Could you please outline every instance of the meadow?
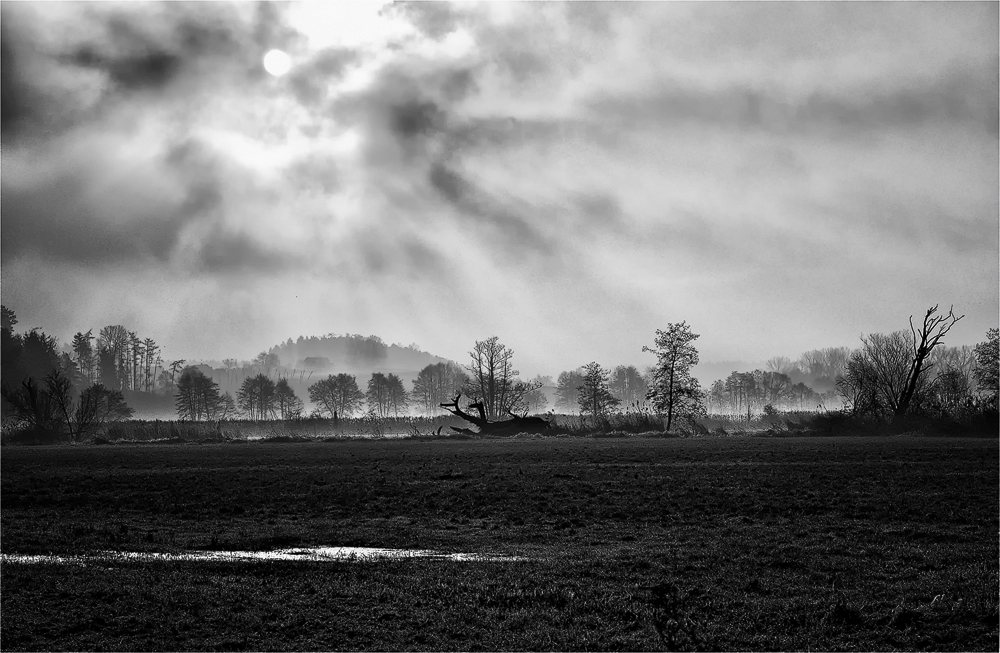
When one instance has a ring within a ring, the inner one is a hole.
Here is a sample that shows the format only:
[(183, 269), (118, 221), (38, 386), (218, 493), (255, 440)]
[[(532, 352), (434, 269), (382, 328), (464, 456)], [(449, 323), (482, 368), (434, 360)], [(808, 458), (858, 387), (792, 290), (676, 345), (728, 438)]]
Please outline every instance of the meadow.
[(479, 440), (413, 439), (4, 447), (0, 459), (0, 548), (3, 554), (74, 554), (104, 551), (266, 550), (295, 546), (362, 546), (412, 548), (519, 556), (517, 561), (226, 562), (108, 561), (56, 565), (3, 562), (0, 596), (0, 650), (34, 650), (996, 650), (998, 642), (998, 442), (996, 438), (872, 437), (546, 437)]

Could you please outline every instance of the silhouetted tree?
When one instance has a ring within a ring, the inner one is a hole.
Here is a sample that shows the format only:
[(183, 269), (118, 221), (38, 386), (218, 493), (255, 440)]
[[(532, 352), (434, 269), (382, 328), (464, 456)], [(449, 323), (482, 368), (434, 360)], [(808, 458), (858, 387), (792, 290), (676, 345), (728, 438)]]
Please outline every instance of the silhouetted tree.
[(914, 326), (910, 317), (910, 333), (899, 331), (889, 334), (872, 334), (862, 338), (862, 347), (850, 354), (846, 373), (836, 385), (846, 405), (853, 413), (873, 416), (881, 420), (898, 419), (914, 409), (919, 408), (930, 395), (932, 381), (927, 373), (931, 366), (927, 358), (954, 324), (964, 316), (955, 316), (951, 309), (948, 315), (937, 315), (938, 306), (928, 309), (919, 328)]
[(7, 307), (0, 305), (0, 329), (11, 332), (18, 322), (15, 312)]
[(176, 383), (175, 390), (175, 405), (179, 418), (190, 420), (219, 419), (221, 414), (226, 409), (219, 391), (219, 386), (198, 369), (191, 367), (184, 369)]
[[(862, 347), (852, 352), (848, 360), (845, 373), (837, 382), (837, 387), (846, 407), (854, 414), (874, 417), (880, 420), (885, 420), (895, 413), (907, 384), (910, 361), (910, 351), (909, 334), (904, 331), (897, 331), (890, 334), (877, 333), (862, 337)], [(921, 381), (921, 390), (925, 387), (927, 380), (925, 376)]]
[(170, 373), (170, 385), (174, 386), (177, 373), (184, 369), (186, 363), (186, 359), (181, 359), (172, 361), (169, 367)]
[(899, 418), (906, 413), (919, 385), (921, 376), (930, 366), (927, 359), (936, 346), (940, 345), (943, 338), (950, 330), (964, 315), (956, 317), (951, 307), (948, 315), (938, 315), (938, 304), (928, 309), (919, 328), (913, 326), (912, 315), (910, 319), (912, 356), (907, 376), (906, 386), (893, 416)]
[(960, 369), (947, 368), (938, 372), (931, 385), (930, 390), (933, 396), (933, 404), (937, 409), (946, 414), (954, 414), (966, 405), (971, 395), (970, 386), (967, 379)]
[(16, 334), (11, 331), (17, 320), (13, 312), (7, 309), (4, 318), (4, 327), (0, 336), (2, 343), (0, 386), (2, 393), (0, 402), (4, 417), (12, 416), (30, 428), (52, 431), (52, 405), (42, 381), (49, 373), (62, 370), (61, 358), (57, 351), (57, 341), (36, 328), (24, 334)]
[(129, 388), (135, 391), (142, 389), (140, 381), (142, 372), (142, 362), (145, 356), (143, 340), (139, 338), (135, 332), (129, 330), (128, 334), (129, 340), (129, 359), (128, 363), (130, 372), (129, 377), (130, 381)]
[(157, 369), (161, 361), (159, 357), (160, 348), (152, 338), (145, 338), (142, 343), (142, 378), (141, 389), (146, 392), (152, 392), (154, 388), (157, 374)]
[(241, 386), (236, 399), (238, 407), (252, 420), (265, 420), (274, 418), (277, 400), (275, 382), (263, 374), (245, 379)]
[(396, 374), (391, 373), (386, 376), (386, 382), (388, 407), (394, 416), (398, 417), (401, 412), (405, 413), (409, 404), (409, 396), (405, 389), (403, 382)]
[(93, 339), (92, 330), (88, 330), (86, 333), (78, 332), (73, 337), (72, 347), (76, 358), (76, 362), (84, 378), (90, 383), (94, 382), (97, 376), (97, 358), (93, 346)]
[(697, 379), (691, 373), (691, 368), (699, 363), (699, 353), (692, 343), (700, 336), (692, 333), (686, 322), (668, 324), (667, 330), (656, 330), (655, 348), (643, 347), (643, 351), (655, 353), (657, 357), (657, 362), (653, 370), (651, 386), (648, 391), (648, 398), (652, 400), (656, 409), (666, 415), (665, 427), (668, 432), (677, 418), (690, 419), (704, 412), (704, 394)]
[(13, 418), (31, 430), (53, 433), (58, 433), (60, 429), (60, 419), (58, 407), (45, 385), (29, 375), (22, 379), (18, 385), (14, 387), (5, 382), (0, 390), (5, 401), (5, 415)]
[(332, 417), (336, 414), (341, 417), (349, 417), (360, 409), (364, 396), (358, 387), (355, 376), (344, 373), (329, 375), (326, 379), (319, 381), (308, 388), (310, 400), (315, 404), (320, 412), (325, 412)]
[(45, 378), (46, 390), (72, 440), (78, 442), (109, 422), (119, 421), (130, 418), (134, 411), (126, 403), (121, 391), (107, 389), (102, 384), (93, 384), (80, 391), (79, 397), (75, 398), (70, 380), (62, 371), (54, 371)]
[(98, 351), (99, 371), (99, 376), (101, 384), (106, 387), (117, 390), (121, 389), (121, 384), (118, 373), (118, 368), (113, 351), (105, 346), (101, 346)]
[(367, 385), (366, 401), (370, 411), (372, 411), (379, 417), (386, 417), (390, 409), (389, 395), (387, 378), (382, 372), (374, 372)]
[(974, 350), (975, 360), (974, 376), (977, 383), (977, 394), (985, 403), (986, 407), (995, 411), (999, 408), (998, 394), (1000, 394), (1000, 382), (997, 377), (1000, 373), (1000, 329), (992, 328), (987, 331), (987, 340), (976, 345)]
[(588, 414), (596, 418), (605, 415), (613, 408), (619, 404), (620, 400), (611, 394), (609, 387), (609, 373), (596, 362), (591, 362), (583, 367), (583, 383), (579, 388), (578, 403), (582, 414)]
[(280, 418), (284, 420), (300, 418), (303, 407), (302, 401), (297, 397), (294, 391), (290, 386), (287, 379), (281, 378), (275, 385), (275, 399), (276, 405)]
[(466, 368), (471, 375), (471, 383), (467, 393), (482, 402), (486, 415), (486, 419), (493, 420), (517, 410), (524, 410), (523, 402), (525, 395), (536, 387), (531, 382), (523, 382), (516, 378), (519, 372), (513, 368), (512, 360), (514, 351), (499, 342), (498, 337), (493, 336), (483, 341), (477, 341), (470, 354), (471, 362)]
[[(106, 350), (111, 354), (115, 373), (113, 378), (114, 386), (108, 386), (117, 389), (129, 388), (131, 377), (131, 368), (130, 333), (123, 325), (108, 325), (100, 330), (98, 338), (98, 351)], [(102, 381), (106, 385), (113, 379), (105, 368), (104, 359), (101, 363), (102, 367), (101, 371)]]

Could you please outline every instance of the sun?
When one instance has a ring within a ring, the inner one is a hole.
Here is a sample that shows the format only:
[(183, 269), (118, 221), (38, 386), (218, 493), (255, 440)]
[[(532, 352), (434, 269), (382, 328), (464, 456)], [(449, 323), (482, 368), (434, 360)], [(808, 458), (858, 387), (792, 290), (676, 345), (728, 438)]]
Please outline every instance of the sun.
[(288, 54), (280, 50), (272, 49), (266, 53), (263, 59), (263, 66), (268, 73), (276, 77), (279, 77), (287, 73), (291, 67), (291, 60)]

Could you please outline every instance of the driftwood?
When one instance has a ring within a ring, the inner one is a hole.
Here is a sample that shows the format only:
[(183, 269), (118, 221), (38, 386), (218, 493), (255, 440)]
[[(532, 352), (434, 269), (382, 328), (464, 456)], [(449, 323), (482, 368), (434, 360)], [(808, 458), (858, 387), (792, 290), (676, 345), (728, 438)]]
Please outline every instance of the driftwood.
[(520, 433), (541, 433), (550, 427), (548, 420), (538, 417), (519, 416), (509, 412), (511, 419), (491, 422), (486, 417), (484, 405), (480, 402), (469, 404), (469, 408), (475, 408), (479, 415), (473, 415), (462, 410), (459, 405), (460, 394), (458, 394), (453, 402), (439, 404), (454, 415), (478, 427), (478, 432), (468, 428), (450, 427), (454, 432), (466, 435), (514, 435)]

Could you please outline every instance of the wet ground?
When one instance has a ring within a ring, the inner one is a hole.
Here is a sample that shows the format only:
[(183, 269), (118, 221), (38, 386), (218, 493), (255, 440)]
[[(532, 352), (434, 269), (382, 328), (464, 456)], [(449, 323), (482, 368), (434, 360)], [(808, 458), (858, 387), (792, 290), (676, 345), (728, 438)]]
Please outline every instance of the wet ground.
[(193, 551), (182, 553), (172, 553), (109, 551), (86, 555), (34, 555), (0, 554), (0, 562), (15, 564), (85, 564), (89, 562), (170, 562), (175, 561), (240, 562), (291, 561), (314, 562), (335, 562), (397, 560), (415, 558), (427, 558), (459, 562), (478, 561), (500, 562), (518, 560), (518, 557), (465, 553), (448, 553), (430, 550), (398, 549), (363, 547), (298, 547), (266, 551)]

